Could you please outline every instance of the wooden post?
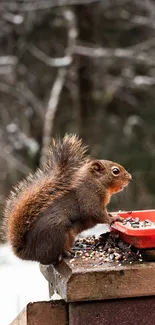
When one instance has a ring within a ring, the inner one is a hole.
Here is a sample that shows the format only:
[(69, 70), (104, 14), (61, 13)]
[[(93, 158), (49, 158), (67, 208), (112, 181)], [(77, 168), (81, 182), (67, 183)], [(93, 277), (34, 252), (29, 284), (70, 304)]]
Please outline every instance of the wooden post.
[(68, 325), (68, 318), (66, 304), (64, 301), (60, 300), (61, 301), (57, 301), (39, 302), (29, 303), (26, 307), (10, 325)]
[(106, 263), (94, 267), (92, 260), (91, 265), (86, 261), (82, 260), (82, 258), (77, 258), (73, 266), (68, 259), (64, 261), (59, 265), (54, 267), (52, 266), (42, 266), (42, 272), (45, 276), (47, 273), (47, 268), (50, 275), (49, 281), (54, 284), (54, 288), (63, 299), (67, 302), (73, 302), (82, 301), (114, 299), (144, 296), (150, 296), (155, 295), (155, 263), (145, 263), (129, 265), (123, 265), (119, 266), (118, 264), (110, 263), (109, 265)]
[(119, 265), (116, 263), (103, 263), (103, 265), (95, 265), (95, 261), (92, 260), (86, 261), (80, 257), (72, 260), (67, 259), (57, 266), (41, 266), (41, 270), (46, 279), (48, 278), (50, 283), (53, 282), (54, 288), (67, 304), (68, 312), (69, 325), (82, 325), (86, 324), (95, 325), (109, 325), (113, 324), (118, 325), (122, 324), (127, 325), (139, 324), (144, 325), (150, 325), (154, 324), (155, 314), (154, 308), (155, 300), (155, 263), (139, 263), (124, 265)]
[(146, 263), (139, 263), (122, 265), (115, 263), (104, 263), (101, 265), (96, 265), (95, 259), (86, 261), (80, 257), (71, 260), (67, 259), (56, 266), (45, 266), (41, 265), (40, 269), (47, 280), (63, 299), (58, 301), (38, 302), (28, 304), (21, 314), (13, 321), (11, 325), (84, 325), (109, 325), (113, 324), (118, 325), (131, 325), (135, 324), (148, 325), (154, 325), (155, 311), (154, 307), (155, 301), (155, 264), (152, 262)]

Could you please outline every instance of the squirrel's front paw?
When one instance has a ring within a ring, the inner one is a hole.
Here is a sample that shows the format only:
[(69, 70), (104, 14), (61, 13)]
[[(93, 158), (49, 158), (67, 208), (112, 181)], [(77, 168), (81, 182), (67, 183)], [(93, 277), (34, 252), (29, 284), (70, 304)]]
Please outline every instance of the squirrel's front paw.
[(113, 215), (109, 213), (107, 214), (110, 216), (111, 222), (110, 224), (112, 224), (116, 221), (123, 222), (124, 219), (118, 215)]

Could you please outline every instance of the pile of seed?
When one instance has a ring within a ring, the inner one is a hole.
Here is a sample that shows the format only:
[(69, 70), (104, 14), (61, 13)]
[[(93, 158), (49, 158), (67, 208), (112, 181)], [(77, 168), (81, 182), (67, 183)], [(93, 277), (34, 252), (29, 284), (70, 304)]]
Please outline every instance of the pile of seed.
[(118, 234), (108, 232), (101, 235), (98, 238), (94, 236), (84, 238), (80, 238), (76, 240), (75, 245), (73, 249), (74, 253), (74, 258), (69, 263), (74, 263), (77, 258), (83, 259), (83, 261), (92, 261), (95, 266), (101, 265), (106, 262), (110, 263), (115, 262), (120, 265), (125, 262), (133, 263), (135, 261), (142, 261), (142, 256), (139, 251), (139, 250), (124, 242), (120, 239)]
[(125, 219), (124, 218), (123, 224), (127, 226), (127, 227), (134, 228), (141, 228), (150, 227), (155, 228), (155, 223), (150, 221), (151, 220), (139, 221), (141, 220), (137, 217), (135, 218), (129, 217)]

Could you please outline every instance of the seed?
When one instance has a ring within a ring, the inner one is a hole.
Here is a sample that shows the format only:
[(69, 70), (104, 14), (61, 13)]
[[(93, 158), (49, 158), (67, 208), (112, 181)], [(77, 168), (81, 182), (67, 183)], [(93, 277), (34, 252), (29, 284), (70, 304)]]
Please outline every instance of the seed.
[(139, 228), (139, 224), (135, 223), (132, 223), (132, 227), (135, 228)]
[(110, 260), (112, 260), (116, 257), (115, 256), (112, 252), (109, 256)]
[(140, 220), (137, 216), (134, 221), (135, 223), (139, 223)]
[[(79, 258), (86, 261), (92, 260), (92, 265), (101, 265), (105, 262), (112, 263), (120, 263), (120, 259), (124, 263), (130, 262), (130, 265), (133, 261), (137, 261), (141, 262), (142, 258), (138, 249), (133, 250), (132, 246), (125, 243), (119, 239), (119, 235), (112, 234), (107, 232), (98, 238), (94, 236), (89, 236), (89, 238), (80, 239), (76, 240), (74, 249), (74, 259)], [(136, 224), (135, 219), (130, 218), (131, 222), (127, 221), (130, 225), (130, 227), (135, 226), (141, 227), (141, 222)], [(146, 223), (148, 226), (149, 224), (147, 221)]]
[(115, 258), (116, 262), (118, 259), (119, 261), (121, 257), (122, 256), (119, 255), (115, 256)]
[(132, 221), (134, 219), (132, 217), (128, 217), (124, 220), (128, 221)]

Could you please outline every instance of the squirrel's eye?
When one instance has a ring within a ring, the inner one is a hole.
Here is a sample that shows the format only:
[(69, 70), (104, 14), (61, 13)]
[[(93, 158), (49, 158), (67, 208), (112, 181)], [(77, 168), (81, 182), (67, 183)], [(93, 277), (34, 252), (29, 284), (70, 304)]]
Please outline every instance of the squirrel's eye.
[(114, 166), (112, 168), (112, 172), (114, 176), (118, 176), (120, 173), (120, 169), (118, 167)]

